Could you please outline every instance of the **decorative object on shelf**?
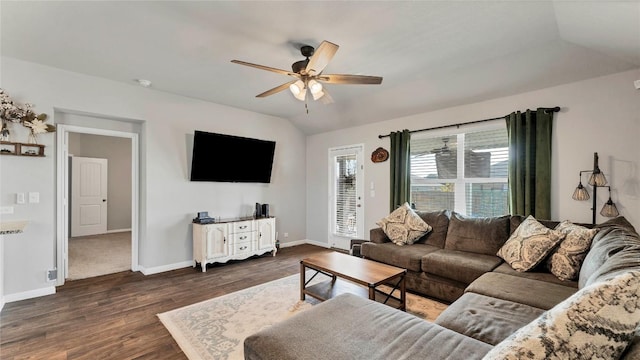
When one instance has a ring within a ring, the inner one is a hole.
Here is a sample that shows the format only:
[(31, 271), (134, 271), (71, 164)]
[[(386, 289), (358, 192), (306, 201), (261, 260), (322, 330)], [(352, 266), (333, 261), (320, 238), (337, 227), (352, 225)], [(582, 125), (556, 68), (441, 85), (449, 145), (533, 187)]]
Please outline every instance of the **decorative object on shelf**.
[(46, 124), (47, 115), (43, 113), (37, 114), (32, 110), (33, 104), (27, 103), (23, 105), (14, 102), (12, 98), (8, 95), (4, 89), (0, 88), (0, 118), (2, 121), (2, 127), (0, 134), (2, 141), (10, 141), (10, 131), (7, 126), (7, 122), (18, 123), (30, 129), (28, 140), (28, 144), (37, 144), (37, 135), (42, 133), (53, 132), (57, 129), (55, 126), (50, 124)]
[(388, 159), (389, 155), (388, 151), (381, 147), (378, 147), (377, 149), (372, 152), (371, 157), (372, 162), (377, 163), (386, 161)]
[(11, 140), (11, 134), (9, 129), (8, 128), (8, 121), (5, 121), (3, 118), (2, 122), (2, 126), (0, 130), (0, 141), (10, 142)]
[(593, 203), (592, 210), (592, 223), (596, 224), (596, 213), (597, 191), (597, 187), (607, 187), (609, 190), (609, 198), (603, 207), (600, 212), (601, 215), (607, 217), (615, 217), (619, 215), (616, 205), (613, 202), (611, 198), (611, 187), (606, 185), (607, 184), (607, 180), (604, 174), (599, 167), (598, 162), (599, 157), (596, 151), (594, 154), (594, 166), (593, 170), (583, 170), (579, 172), (580, 181), (572, 196), (572, 199), (580, 201), (585, 201), (590, 199), (590, 196), (587, 190), (582, 184), (582, 173), (591, 173), (588, 180), (588, 184), (592, 186), (593, 190), (593, 194), (592, 199)]

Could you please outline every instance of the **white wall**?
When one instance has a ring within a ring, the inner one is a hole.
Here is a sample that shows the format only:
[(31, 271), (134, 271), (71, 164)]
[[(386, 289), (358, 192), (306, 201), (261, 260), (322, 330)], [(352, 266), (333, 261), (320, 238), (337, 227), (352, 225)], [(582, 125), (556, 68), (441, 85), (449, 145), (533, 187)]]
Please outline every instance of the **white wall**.
[[(381, 163), (372, 163), (367, 156), (379, 146), (389, 149), (389, 138), (378, 139), (378, 135), (404, 129), (413, 130), (503, 116), (513, 111), (539, 107), (561, 106), (561, 113), (556, 113), (553, 131), (552, 196), (552, 218), (558, 220), (568, 219), (573, 221), (591, 223), (591, 202), (572, 201), (571, 196), (577, 184), (579, 170), (593, 169), (593, 153), (598, 152), (600, 159), (600, 167), (606, 174), (612, 187), (612, 196), (620, 211), (636, 228), (640, 229), (640, 92), (634, 89), (633, 81), (640, 79), (640, 69), (474, 104), (466, 105), (308, 137), (307, 142), (307, 200), (309, 205), (307, 215), (307, 238), (313, 241), (326, 243), (328, 236), (328, 179), (327, 152), (330, 147), (358, 143), (365, 143), (365, 179), (366, 189), (373, 181), (375, 188), (375, 197), (370, 197), (367, 190), (364, 201), (365, 217), (365, 238), (369, 237), (368, 230), (376, 226), (375, 222), (389, 213), (389, 161)], [(606, 189), (600, 189), (598, 196), (598, 213), (608, 196)], [(597, 223), (606, 219), (598, 214)]]
[[(146, 269), (166, 269), (192, 260), (192, 252), (190, 222), (197, 211), (208, 211), (213, 215), (228, 218), (251, 214), (255, 202), (271, 204), (270, 210), (276, 218), (279, 233), (288, 232), (290, 241), (303, 240), (306, 234), (305, 219), (305, 136), (286, 120), (211, 103), (43, 66), (2, 56), (0, 64), (2, 71), (2, 86), (16, 101), (34, 103), (36, 111), (49, 114), (53, 122), (62, 113), (78, 112), (142, 124), (141, 149), (141, 184), (140, 265)], [(14, 215), (2, 216), (5, 220), (22, 219), (30, 221), (26, 231), (5, 242), (5, 300), (10, 301), (51, 292), (53, 288), (45, 279), (46, 270), (55, 266), (56, 221), (55, 207), (55, 139), (53, 133), (40, 136), (46, 146), (45, 158), (0, 157), (0, 206), (15, 204), (15, 192), (40, 191), (40, 204), (15, 205)], [(277, 141), (271, 184), (192, 183), (188, 179), (190, 142), (195, 129)]]

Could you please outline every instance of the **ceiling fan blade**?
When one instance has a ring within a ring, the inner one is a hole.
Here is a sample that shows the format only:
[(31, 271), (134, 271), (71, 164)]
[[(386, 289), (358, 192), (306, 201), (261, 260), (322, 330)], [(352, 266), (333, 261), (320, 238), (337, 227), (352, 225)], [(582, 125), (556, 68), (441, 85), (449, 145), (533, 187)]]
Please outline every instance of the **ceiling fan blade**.
[(298, 80), (294, 80), (290, 82), (288, 82), (283, 84), (266, 91), (260, 94), (256, 95), (257, 98), (266, 97), (282, 91), (289, 88), (289, 86), (297, 81)]
[(248, 66), (256, 68), (273, 72), (285, 75), (294, 76), (292, 77), (300, 78), (300, 75), (292, 72), (276, 68), (260, 65), (246, 62), (238, 60), (231, 60), (232, 63)]
[(305, 70), (307, 75), (316, 75), (321, 73), (328, 64), (338, 50), (339, 46), (327, 41), (323, 41), (314, 52), (314, 55), (310, 58)]
[(323, 75), (317, 76), (317, 80), (333, 84), (381, 84), (383, 79), (382, 77), (375, 76), (359, 75), (337, 74), (321, 74)]
[(324, 95), (319, 99), (324, 105), (330, 104), (334, 102), (333, 98), (331, 97), (326, 88), (323, 88)]

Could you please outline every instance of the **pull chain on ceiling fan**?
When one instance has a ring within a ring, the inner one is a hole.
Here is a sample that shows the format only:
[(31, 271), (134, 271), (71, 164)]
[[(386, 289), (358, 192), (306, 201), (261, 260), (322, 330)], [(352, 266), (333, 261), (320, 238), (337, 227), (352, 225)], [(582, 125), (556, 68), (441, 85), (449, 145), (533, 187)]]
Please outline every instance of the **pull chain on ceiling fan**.
[(324, 103), (332, 103), (333, 101), (323, 84), (381, 84), (382, 77), (375, 76), (340, 74), (324, 74), (322, 73), (337, 51), (340, 46), (324, 40), (317, 49), (307, 45), (301, 47), (301, 53), (307, 59), (298, 61), (292, 64), (292, 71), (288, 71), (280, 69), (246, 62), (238, 60), (231, 60), (231, 62), (277, 73), (293, 77), (295, 79), (259, 94), (255, 97), (266, 97), (282, 91), (288, 88), (296, 99), (306, 102), (307, 96), (307, 92), (310, 92), (313, 100), (320, 100)]

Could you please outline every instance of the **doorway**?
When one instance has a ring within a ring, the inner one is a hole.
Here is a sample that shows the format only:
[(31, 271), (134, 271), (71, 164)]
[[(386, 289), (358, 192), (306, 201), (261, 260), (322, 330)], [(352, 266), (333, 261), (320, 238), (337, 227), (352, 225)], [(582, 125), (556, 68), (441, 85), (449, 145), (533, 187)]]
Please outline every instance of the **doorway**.
[[(58, 271), (57, 285), (63, 285), (65, 280), (96, 276), (113, 272), (139, 269), (138, 258), (138, 182), (139, 175), (138, 162), (138, 134), (134, 133), (82, 127), (60, 124), (58, 128), (58, 144), (57, 148), (58, 164), (58, 233), (56, 262)], [(107, 174), (106, 179), (101, 176)]]
[(364, 176), (363, 155), (363, 145), (353, 145), (329, 149), (329, 203), (330, 214), (329, 245), (338, 249), (349, 250), (351, 239), (357, 238), (362, 239), (364, 234), (363, 207)]

